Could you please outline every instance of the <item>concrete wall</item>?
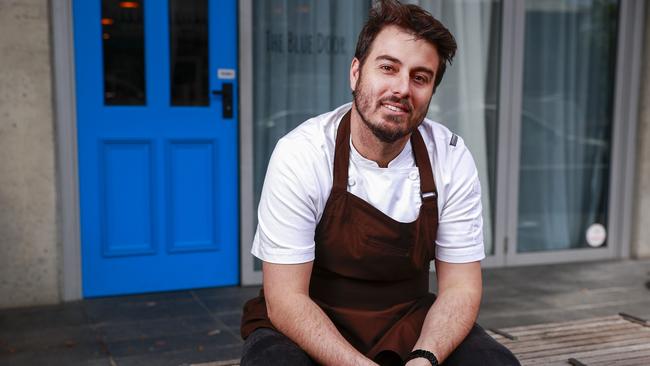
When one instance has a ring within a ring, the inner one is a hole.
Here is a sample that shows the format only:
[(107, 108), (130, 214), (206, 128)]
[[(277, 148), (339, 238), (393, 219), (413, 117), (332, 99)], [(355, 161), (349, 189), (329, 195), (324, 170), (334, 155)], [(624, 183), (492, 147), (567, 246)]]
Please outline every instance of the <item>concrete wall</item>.
[(636, 258), (650, 258), (650, 4), (646, 4), (646, 14), (643, 63), (642, 64), (642, 81), (639, 104), (639, 112), (637, 150), (637, 163), (634, 202), (635, 201), (633, 230), (632, 255)]
[(0, 308), (59, 302), (55, 166), (50, 49), (50, 22), (48, 0), (0, 0)]

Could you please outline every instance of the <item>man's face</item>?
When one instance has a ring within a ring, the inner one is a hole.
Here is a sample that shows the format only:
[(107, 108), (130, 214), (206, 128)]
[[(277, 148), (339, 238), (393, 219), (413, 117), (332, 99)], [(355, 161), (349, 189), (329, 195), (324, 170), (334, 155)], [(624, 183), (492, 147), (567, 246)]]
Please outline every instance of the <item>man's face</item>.
[(363, 65), (355, 58), (352, 62), (350, 73), (350, 81), (354, 94), (354, 105), (365, 125), (383, 142), (392, 143), (409, 134), (416, 129), (425, 117), (434, 89), (435, 73), (439, 63), (439, 57), (435, 47), (424, 40), (416, 38), (411, 34), (395, 26), (387, 26), (377, 34)]

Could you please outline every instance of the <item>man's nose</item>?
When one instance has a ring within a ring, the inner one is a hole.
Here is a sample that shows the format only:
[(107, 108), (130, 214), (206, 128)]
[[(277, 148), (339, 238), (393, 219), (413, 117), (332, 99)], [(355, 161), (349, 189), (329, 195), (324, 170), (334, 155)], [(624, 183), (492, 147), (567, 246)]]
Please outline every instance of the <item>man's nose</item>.
[(398, 96), (402, 98), (408, 97), (410, 90), (410, 76), (407, 74), (400, 74), (393, 78), (392, 91), (393, 95)]

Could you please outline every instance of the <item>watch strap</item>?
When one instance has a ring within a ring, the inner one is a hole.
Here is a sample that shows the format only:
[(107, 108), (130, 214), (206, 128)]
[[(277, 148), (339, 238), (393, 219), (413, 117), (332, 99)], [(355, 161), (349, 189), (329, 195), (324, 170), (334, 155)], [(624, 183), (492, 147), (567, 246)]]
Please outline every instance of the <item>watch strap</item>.
[(422, 349), (418, 349), (413, 351), (408, 355), (404, 361), (405, 364), (411, 360), (417, 358), (424, 358), (428, 360), (431, 364), (433, 366), (439, 366), (438, 361), (436, 357), (432, 352)]

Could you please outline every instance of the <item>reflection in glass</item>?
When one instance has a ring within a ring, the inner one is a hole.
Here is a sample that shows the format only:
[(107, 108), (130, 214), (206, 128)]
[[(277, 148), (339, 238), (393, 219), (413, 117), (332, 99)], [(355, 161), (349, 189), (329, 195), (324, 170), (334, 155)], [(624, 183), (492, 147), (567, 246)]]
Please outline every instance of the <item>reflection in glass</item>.
[(209, 102), (208, 31), (208, 0), (170, 0), (169, 4), (170, 16), (170, 42), (171, 104), (177, 106), (207, 106)]
[[(328, 1), (314, 0), (253, 0), (254, 86), (254, 178), (255, 208), (257, 208), (268, 161), (278, 139), (307, 119), (351, 101), (348, 75), (357, 37), (366, 19), (372, 0), (332, 0)], [(260, 270), (259, 262), (255, 262), (255, 269)]]
[(499, 75), (500, 59), (501, 0), (419, 0), (410, 2), (423, 7), (446, 26), (456, 38), (458, 50), (452, 66), (447, 68), (443, 80), (431, 101), (429, 108), (428, 117), (443, 124), (462, 137), (476, 163), (482, 190), (483, 222), (484, 243), (486, 255), (494, 254), (493, 238), (495, 198), (496, 192), (496, 171), (497, 156)]
[(585, 237), (586, 230), (594, 224), (607, 225), (615, 61), (618, 1), (613, 0), (583, 1), (526, 1), (526, 16), (520, 169), (519, 177), (518, 252), (528, 252), (588, 247)]
[(145, 98), (144, 33), (143, 10), (144, 5), (143, 0), (130, 1), (102, 0), (102, 17), (101, 22), (102, 26), (104, 79), (104, 101), (106, 105), (143, 105), (147, 102)]

